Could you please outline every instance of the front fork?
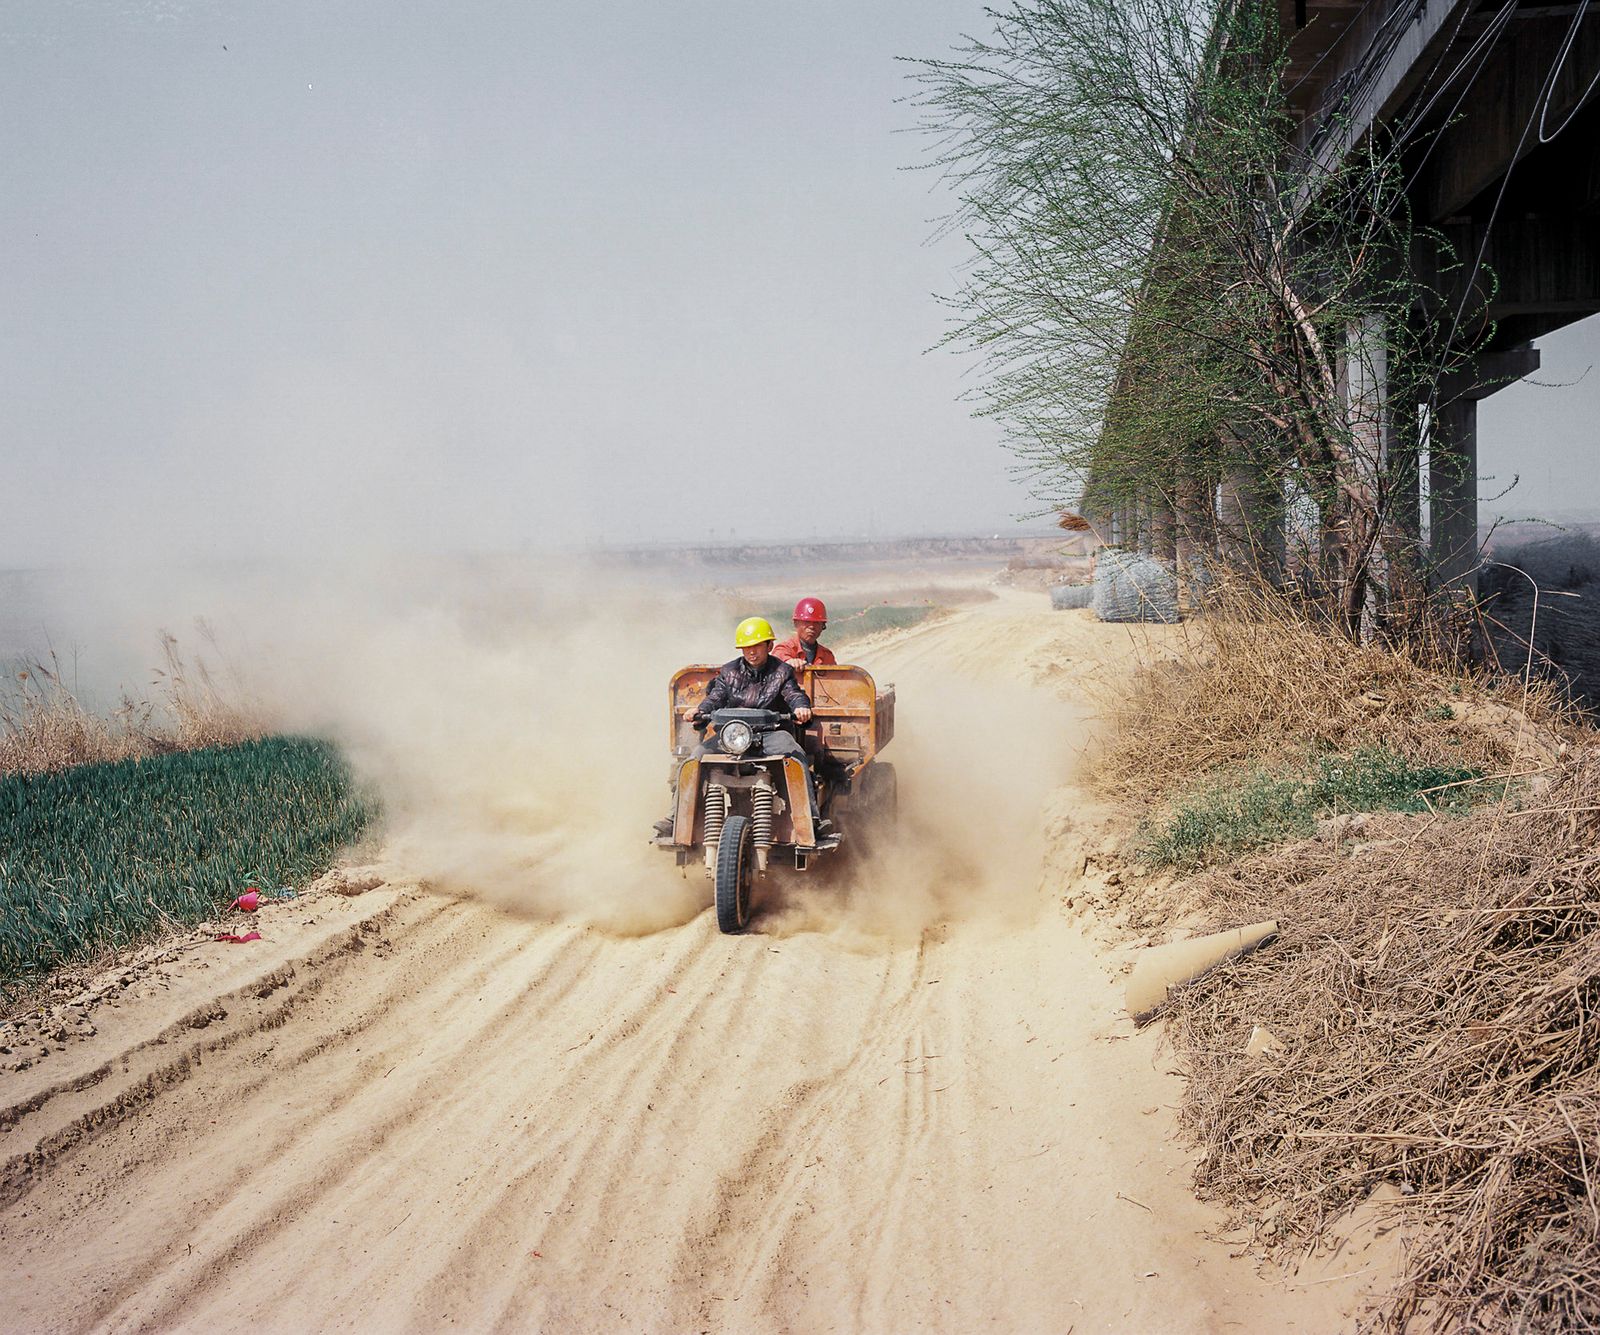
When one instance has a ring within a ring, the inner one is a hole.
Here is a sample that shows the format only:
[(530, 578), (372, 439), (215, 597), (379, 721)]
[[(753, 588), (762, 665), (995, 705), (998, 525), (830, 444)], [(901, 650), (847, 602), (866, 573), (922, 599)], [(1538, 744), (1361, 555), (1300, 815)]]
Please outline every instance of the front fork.
[[(758, 870), (766, 871), (768, 852), (773, 842), (776, 794), (768, 784), (758, 784), (751, 788), (751, 832)], [(703, 800), (703, 843), (706, 867), (714, 873), (721, 834), (729, 810), (729, 795), (726, 787), (719, 784), (706, 784)]]
[(719, 784), (707, 784), (703, 799), (703, 846), (707, 869), (714, 873), (719, 843), (728, 808), (728, 793), (726, 788)]
[(774, 791), (769, 785), (759, 784), (751, 789), (752, 817), (752, 840), (756, 855), (758, 870), (766, 871), (768, 852), (773, 842), (774, 822)]

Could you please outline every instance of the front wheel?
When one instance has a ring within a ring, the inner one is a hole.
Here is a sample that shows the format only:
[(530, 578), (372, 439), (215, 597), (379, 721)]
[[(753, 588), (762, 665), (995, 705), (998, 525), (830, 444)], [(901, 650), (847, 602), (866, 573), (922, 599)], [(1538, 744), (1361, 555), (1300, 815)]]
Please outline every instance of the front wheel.
[(742, 814), (726, 817), (718, 843), (715, 872), (715, 903), (718, 926), (723, 933), (734, 934), (744, 931), (749, 922), (751, 889), (754, 873), (753, 841), (750, 818)]

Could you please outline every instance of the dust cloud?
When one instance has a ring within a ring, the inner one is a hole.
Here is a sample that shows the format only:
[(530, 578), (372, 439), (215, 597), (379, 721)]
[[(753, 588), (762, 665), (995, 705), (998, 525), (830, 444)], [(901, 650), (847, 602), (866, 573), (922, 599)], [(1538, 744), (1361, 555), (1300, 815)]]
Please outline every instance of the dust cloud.
[[(660, 931), (686, 922), (710, 907), (710, 885), (700, 864), (682, 870), (648, 842), (653, 822), (669, 809), (666, 683), (686, 663), (724, 661), (737, 617), (784, 600), (771, 591), (692, 588), (680, 578), (600, 570), (587, 563), (504, 558), (199, 573), (125, 571), (92, 580), (49, 619), (131, 661), (138, 641), (201, 614), (216, 628), (225, 679), (238, 682), (278, 729), (332, 738), (383, 804), (385, 859), (444, 893), (482, 898), (516, 914), (590, 924), (617, 935)], [(777, 871), (757, 893), (755, 930), (774, 935), (825, 931), (869, 950), (901, 944), (945, 921), (1017, 926), (1039, 911), (1044, 836), (1039, 799), (1069, 780), (1083, 724), (1057, 696), (1006, 678), (1015, 656), (990, 643), (984, 603), (972, 617), (870, 641), (846, 654), (898, 689), (896, 737), (884, 755), (899, 775), (900, 822), (870, 839), (855, 828), (844, 852), (800, 873)]]
[(444, 581), (393, 581), (377, 591), (324, 589), (311, 606), (300, 605), (295, 649), (255, 689), (284, 728), (332, 737), (383, 802), (385, 857), (397, 867), (443, 892), (482, 898), (519, 914), (589, 923), (618, 935), (651, 932), (682, 923), (704, 908), (703, 891), (648, 842), (653, 822), (669, 810), (665, 692), (670, 671), (689, 662), (721, 660), (728, 631), (719, 608), (640, 594), (578, 568), (510, 581), (496, 572)]
[[(764, 601), (722, 592), (661, 596), (579, 566), (511, 579), (503, 571), (428, 582), (389, 576), (374, 588), (325, 589), (318, 609), (301, 604), (294, 672), (277, 674), (275, 705), (285, 725), (334, 737), (385, 803), (387, 857), (441, 891), (484, 898), (515, 913), (587, 923), (620, 935), (656, 931), (686, 922), (710, 906), (710, 884), (699, 864), (681, 870), (648, 842), (652, 823), (669, 809), (666, 680), (685, 663), (723, 661), (735, 618)], [(1040, 799), (1069, 780), (1083, 732), (1083, 721), (1053, 693), (993, 676), (981, 622), (973, 630), (934, 626), (920, 639), (957, 637), (959, 653), (909, 651), (919, 638), (864, 645), (857, 659), (883, 683), (897, 681), (897, 736), (884, 754), (900, 776), (900, 821), (803, 873), (777, 871), (757, 893), (755, 930), (776, 935), (824, 931), (870, 949), (905, 944), (937, 924), (954, 922), (1014, 928), (1038, 915), (1045, 838)]]
[(1012, 682), (981, 681), (938, 667), (896, 673), (863, 655), (860, 661), (884, 681), (897, 676), (897, 733), (883, 758), (894, 765), (899, 781), (899, 819), (895, 827), (865, 838), (840, 864), (777, 882), (771, 912), (756, 927), (779, 935), (818, 930), (854, 938), (865, 949), (879, 942), (907, 944), (936, 926), (956, 924), (1010, 931), (1033, 921), (1051, 902), (1041, 882), (1045, 863), (1046, 825), (1041, 802), (1071, 780), (1081, 752), (1087, 721), (1051, 692)]

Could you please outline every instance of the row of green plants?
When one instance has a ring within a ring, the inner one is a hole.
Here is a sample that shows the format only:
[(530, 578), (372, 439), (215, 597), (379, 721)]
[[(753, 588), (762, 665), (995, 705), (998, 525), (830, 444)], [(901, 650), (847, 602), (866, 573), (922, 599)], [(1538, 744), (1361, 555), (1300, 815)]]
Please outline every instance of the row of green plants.
[(300, 885), (329, 866), (341, 848), (359, 839), (374, 818), (375, 805), (357, 786), (336, 750), (322, 740), (272, 737), (246, 743), (72, 768), (54, 773), (0, 775), (0, 995), (11, 994), (55, 967), (89, 959), (167, 927), (192, 923), (218, 914), (248, 886)]
[[(852, 640), (883, 631), (906, 629), (921, 623), (942, 609), (931, 602), (903, 605), (880, 603), (832, 608), (828, 629), (823, 638), (825, 643), (841, 640)], [(791, 621), (790, 608), (763, 613), (784, 638)]]

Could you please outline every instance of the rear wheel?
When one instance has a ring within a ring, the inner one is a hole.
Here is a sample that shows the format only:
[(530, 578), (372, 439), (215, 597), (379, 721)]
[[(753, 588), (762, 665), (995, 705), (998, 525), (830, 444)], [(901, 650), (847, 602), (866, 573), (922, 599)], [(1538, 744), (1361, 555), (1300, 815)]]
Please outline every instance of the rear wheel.
[(750, 913), (750, 895), (754, 872), (753, 841), (750, 819), (741, 814), (729, 816), (724, 823), (718, 843), (715, 873), (715, 903), (718, 926), (722, 932), (732, 934), (744, 931), (748, 924)]
[(859, 808), (867, 820), (887, 828), (895, 824), (898, 817), (898, 791), (897, 778), (893, 765), (875, 761), (861, 772), (861, 795)]

